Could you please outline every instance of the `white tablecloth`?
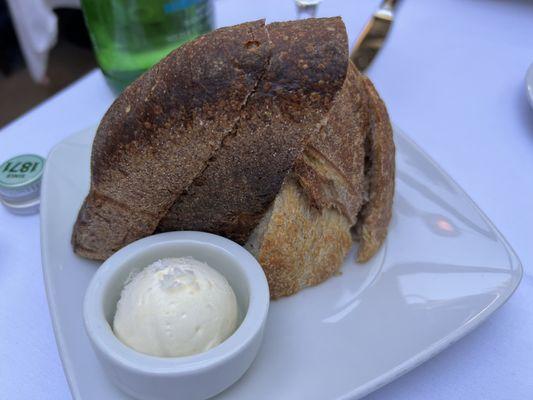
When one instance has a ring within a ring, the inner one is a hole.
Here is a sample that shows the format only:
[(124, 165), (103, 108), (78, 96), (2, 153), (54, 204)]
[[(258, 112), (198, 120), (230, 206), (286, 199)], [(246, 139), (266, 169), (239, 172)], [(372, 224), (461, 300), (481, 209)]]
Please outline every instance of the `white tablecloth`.
[[(521, 285), (513, 297), (481, 327), (427, 363), (369, 396), (373, 400), (425, 399), (434, 400), (466, 399), (481, 400), (533, 399), (533, 111), (529, 107), (525, 94), (524, 75), (533, 58), (533, 2), (525, 0), (466, 0), (414, 1), (402, 2), (390, 39), (368, 72), (387, 103), (392, 119), (433, 157), (471, 196), (509, 240), (524, 264), (525, 274)], [(70, 395), (56, 348), (43, 286), (41, 271), (38, 216), (17, 217), (0, 208), (0, 399), (47, 399), (56, 400), (69, 399)], [(46, 155), (53, 145), (71, 133), (97, 123), (113, 98), (100, 72), (95, 71), (0, 131), (0, 160), (25, 152)], [(293, 0), (248, 1), (244, 0), (219, 0), (217, 4), (217, 24), (226, 25), (262, 17), (270, 21), (295, 18)], [(352, 43), (377, 1), (325, 0), (319, 11), (319, 16), (343, 15)]]

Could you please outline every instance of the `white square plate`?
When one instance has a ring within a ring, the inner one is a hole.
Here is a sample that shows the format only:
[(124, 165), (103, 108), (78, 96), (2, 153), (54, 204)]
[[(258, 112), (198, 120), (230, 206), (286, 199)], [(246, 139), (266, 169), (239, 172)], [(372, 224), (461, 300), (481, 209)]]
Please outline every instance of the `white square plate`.
[[(216, 399), (292, 399), (357, 399), (417, 366), (469, 332), (505, 302), (517, 287), (522, 275), (520, 262), (503, 237), (463, 191), (418, 148), (396, 129), (395, 140), (397, 147), (397, 186), (393, 216), (387, 241), (379, 253), (368, 264), (356, 265), (353, 250), (346, 260), (340, 276), (334, 277), (322, 284), (271, 304), (263, 345), (255, 362), (241, 380), (220, 395)], [(89, 185), (89, 161), (94, 128), (69, 137), (54, 148), (48, 157), (42, 190), (41, 225), (42, 260), (47, 294), (59, 351), (73, 396), (76, 400), (113, 399), (130, 399), (111, 384), (100, 368), (85, 333), (82, 318), (82, 302), (86, 288), (99, 263), (86, 260), (73, 254), (70, 244), (71, 229)]]

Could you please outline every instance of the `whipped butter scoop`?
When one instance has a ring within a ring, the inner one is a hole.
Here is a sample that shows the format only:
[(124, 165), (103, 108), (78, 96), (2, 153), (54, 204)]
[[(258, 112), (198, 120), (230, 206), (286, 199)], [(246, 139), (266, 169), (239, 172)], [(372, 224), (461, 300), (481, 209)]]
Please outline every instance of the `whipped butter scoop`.
[(207, 351), (219, 344), (231, 335), (236, 330), (238, 311), (236, 297), (226, 278), (210, 266), (190, 257), (167, 258), (156, 261), (139, 272), (127, 281), (119, 299), (113, 325), (114, 332), (118, 339), (128, 346), (140, 352), (154, 356), (167, 357), (187, 356)]

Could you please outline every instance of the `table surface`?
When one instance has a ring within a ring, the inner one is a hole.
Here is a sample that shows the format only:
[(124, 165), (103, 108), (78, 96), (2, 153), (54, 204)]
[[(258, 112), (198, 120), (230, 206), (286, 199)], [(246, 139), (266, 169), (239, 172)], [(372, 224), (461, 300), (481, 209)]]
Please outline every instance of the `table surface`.
[[(401, 3), (389, 40), (368, 72), (386, 102), (392, 119), (440, 164), (467, 192), (502, 232), (519, 255), (524, 266), (524, 278), (515, 295), (483, 325), (447, 350), (408, 374), (368, 396), (372, 400), (425, 399), (533, 399), (533, 157), (533, 114), (526, 97), (524, 75), (533, 58), (533, 2), (525, 0), (442, 0), (437, 1), (407, 1)], [(0, 399), (71, 399), (57, 351), (46, 300), (41, 270), (38, 216), (17, 217), (0, 207)], [(22, 153), (46, 154), (54, 145), (72, 133), (97, 123), (114, 98), (99, 71), (94, 71), (0, 131), (0, 160)], [(217, 25), (221, 26), (264, 17), (269, 21), (295, 19), (296, 13), (292, 0), (251, 1), (241, 0), (218, 0), (216, 4)], [(342, 15), (347, 25), (351, 44), (378, 2), (374, 0), (325, 0), (319, 11), (318, 16)]]

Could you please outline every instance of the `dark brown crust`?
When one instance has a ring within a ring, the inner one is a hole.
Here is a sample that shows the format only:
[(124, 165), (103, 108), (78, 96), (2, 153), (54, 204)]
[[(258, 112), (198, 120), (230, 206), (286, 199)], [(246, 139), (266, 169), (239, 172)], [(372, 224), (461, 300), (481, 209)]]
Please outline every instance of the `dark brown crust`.
[(366, 262), (375, 254), (384, 241), (387, 234), (387, 228), (391, 218), (395, 183), (395, 148), (392, 133), (392, 129), (385, 105), (369, 79), (363, 76), (364, 84), (367, 92), (371, 118), (371, 128), (368, 135), (367, 154), (367, 164), (366, 168), (369, 196), (368, 202), (364, 204), (355, 229), (356, 236), (360, 242), (357, 257), (357, 262)]
[[(346, 81), (328, 116), (328, 124), (309, 143), (303, 154), (296, 162), (292, 172), (287, 178), (270, 211), (254, 232), (246, 246), (258, 259), (266, 273), (272, 298), (290, 295), (308, 286), (315, 285), (327, 279), (338, 271), (351, 245), (350, 227), (360, 218), (363, 230), (368, 233), (360, 248), (364, 257), (369, 257), (378, 249), (386, 234), (382, 224), (388, 224), (393, 186), (388, 183), (394, 175), (394, 148), (385, 108), (374, 90), (368, 86), (367, 81), (350, 62)], [(365, 211), (360, 213), (363, 202), (368, 202)], [(378, 170), (381, 166), (389, 172), (384, 173)], [(367, 193), (372, 189), (371, 199)]]
[(90, 193), (82, 206), (73, 231), (72, 242), (77, 253), (88, 258), (103, 260), (120, 248), (134, 240), (153, 233), (160, 219), (167, 211), (177, 197), (205, 167), (207, 160), (218, 150), (224, 137), (232, 131), (240, 118), (242, 108), (264, 70), (268, 59), (269, 47), (265, 36), (264, 21), (258, 21), (217, 30), (177, 49), (128, 87), (109, 109), (99, 127), (94, 141), (91, 165), (92, 180)]
[(218, 30), (180, 48), (129, 87), (115, 102), (102, 121), (93, 145), (91, 190), (81, 208), (71, 241), (77, 254), (90, 258), (103, 260), (123, 246), (155, 231), (191, 229), (214, 232), (244, 243), (270, 206), (284, 199), (285, 203), (268, 222), (270, 227), (260, 241), (260, 261), (264, 264), (274, 297), (290, 294), (306, 286), (317, 284), (337, 271), (350, 245), (349, 229), (352, 224), (360, 242), (358, 261), (367, 261), (384, 241), (390, 219), (394, 189), (394, 143), (386, 109), (371, 83), (348, 62), (346, 33), (340, 18), (271, 24), (267, 27), (260, 21)]
[(355, 67), (350, 61), (346, 78), (343, 88), (335, 100), (328, 116), (328, 123), (317, 135), (312, 138), (303, 155), (295, 163), (294, 172), (300, 184), (308, 196), (312, 204), (319, 208), (334, 208), (343, 213), (352, 224), (356, 223), (357, 217), (364, 200), (364, 139), (370, 127), (370, 118), (368, 110), (366, 91), (363, 81)]
[(347, 65), (347, 39), (344, 26), (340, 18), (328, 18), (292, 22), (276, 23), (266, 26), (273, 53), (268, 67), (244, 109), (236, 132), (226, 137), (222, 146), (203, 172), (177, 200), (170, 211), (161, 221), (158, 230), (198, 230), (216, 233), (230, 238), (243, 244), (279, 191), (285, 177), (311, 137), (315, 136), (324, 123), (335, 96), (345, 81)]

